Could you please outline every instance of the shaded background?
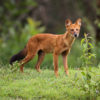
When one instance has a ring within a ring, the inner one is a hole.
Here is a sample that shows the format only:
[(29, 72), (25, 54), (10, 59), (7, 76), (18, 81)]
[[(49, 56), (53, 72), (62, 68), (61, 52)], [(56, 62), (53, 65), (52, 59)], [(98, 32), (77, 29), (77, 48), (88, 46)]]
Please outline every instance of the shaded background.
[[(83, 36), (84, 33), (89, 33), (89, 34), (93, 39), (93, 41), (91, 41), (94, 45), (94, 51), (96, 54), (97, 55), (95, 61), (94, 60), (95, 65), (98, 65), (99, 64), (100, 56), (100, 48), (99, 50), (100, 44), (100, 0), (0, 0), (0, 63), (7, 64), (9, 63), (9, 60), (12, 55), (16, 53), (20, 50), (23, 49), (27, 42), (30, 37), (38, 33), (44, 33), (42, 32), (57, 34), (63, 34), (65, 31), (65, 20), (68, 18), (75, 22), (76, 19), (81, 18), (82, 20), (82, 24), (81, 33), (79, 38), (74, 44), (70, 54), (68, 60), (70, 67), (81, 67), (81, 64), (80, 57), (82, 53), (82, 48), (80, 45), (80, 40)], [(50, 55), (48, 55), (45, 59), (42, 65), (42, 67), (47, 66), (53, 67), (52, 62), (52, 56)], [(32, 62), (27, 65), (28, 66), (33, 67), (36, 62), (37, 58), (37, 56)], [(60, 57), (60, 65), (62, 65), (62, 61)]]

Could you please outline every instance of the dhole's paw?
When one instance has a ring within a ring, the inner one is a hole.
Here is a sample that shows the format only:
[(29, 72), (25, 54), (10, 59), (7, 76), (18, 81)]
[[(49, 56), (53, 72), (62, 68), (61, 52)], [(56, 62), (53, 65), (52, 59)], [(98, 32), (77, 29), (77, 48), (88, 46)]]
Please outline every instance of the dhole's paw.
[(37, 71), (37, 72), (41, 73), (42, 71), (40, 69), (36, 69)]
[(67, 71), (65, 72), (68, 77), (69, 75), (69, 71)]
[(58, 72), (55, 72), (56, 79), (59, 75)]

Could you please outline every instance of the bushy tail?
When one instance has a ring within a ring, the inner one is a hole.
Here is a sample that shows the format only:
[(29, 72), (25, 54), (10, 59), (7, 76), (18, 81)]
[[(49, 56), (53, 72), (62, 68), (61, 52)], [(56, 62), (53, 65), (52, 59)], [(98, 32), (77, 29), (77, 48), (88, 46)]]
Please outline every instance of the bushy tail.
[(27, 54), (27, 51), (26, 47), (17, 54), (11, 57), (10, 62), (11, 65), (14, 63), (12, 62), (19, 61), (24, 58)]

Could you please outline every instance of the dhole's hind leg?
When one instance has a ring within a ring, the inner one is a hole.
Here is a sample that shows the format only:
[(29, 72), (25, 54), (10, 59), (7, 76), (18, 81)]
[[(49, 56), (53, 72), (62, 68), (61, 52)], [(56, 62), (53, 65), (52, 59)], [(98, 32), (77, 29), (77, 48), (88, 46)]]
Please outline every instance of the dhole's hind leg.
[[(27, 54), (25, 58), (19, 63), (21, 63), (20, 70), (22, 73), (23, 71), (24, 64), (25, 64), (31, 60), (36, 54), (38, 49), (37, 45), (39, 44), (35, 43), (35, 41), (30, 39), (27, 45)], [(33, 41), (35, 44), (33, 46)]]
[(40, 65), (42, 62), (44, 58), (45, 54), (44, 52), (40, 50), (38, 53), (38, 59), (37, 63), (35, 67), (38, 72), (42, 71), (40, 69)]
[(21, 63), (20, 70), (22, 73), (23, 71), (24, 64), (25, 64), (31, 60), (36, 54), (29, 54), (19, 63)]

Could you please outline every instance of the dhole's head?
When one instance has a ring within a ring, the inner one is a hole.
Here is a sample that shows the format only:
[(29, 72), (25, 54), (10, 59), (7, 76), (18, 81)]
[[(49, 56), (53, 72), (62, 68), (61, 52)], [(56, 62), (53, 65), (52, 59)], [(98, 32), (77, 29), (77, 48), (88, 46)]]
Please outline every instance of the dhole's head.
[(81, 19), (79, 19), (81, 18), (77, 19), (75, 23), (71, 23), (73, 22), (69, 19), (66, 20), (65, 23), (66, 28), (68, 33), (73, 37), (78, 37), (80, 32), (81, 23)]

